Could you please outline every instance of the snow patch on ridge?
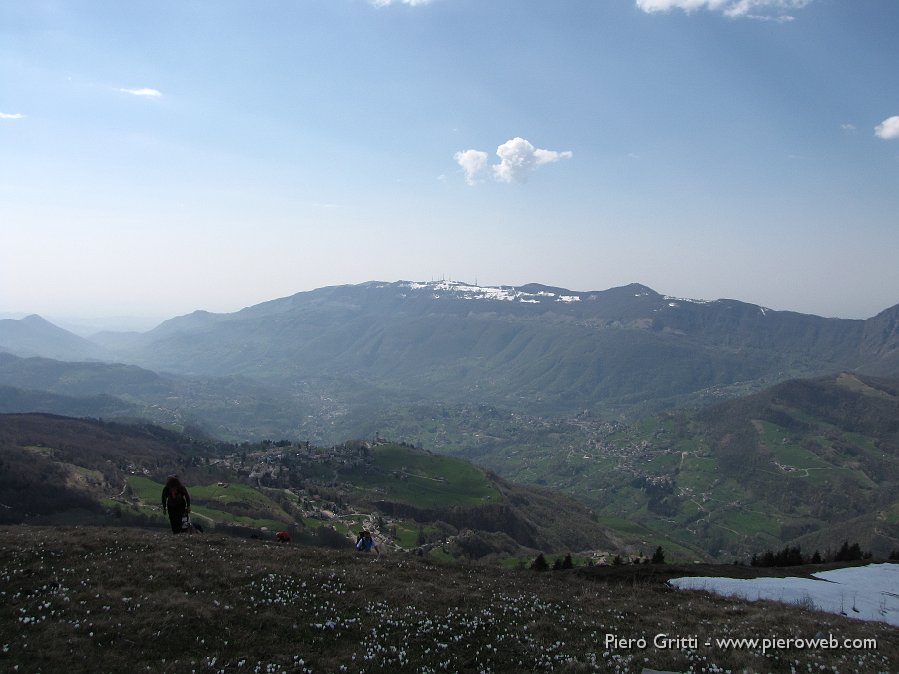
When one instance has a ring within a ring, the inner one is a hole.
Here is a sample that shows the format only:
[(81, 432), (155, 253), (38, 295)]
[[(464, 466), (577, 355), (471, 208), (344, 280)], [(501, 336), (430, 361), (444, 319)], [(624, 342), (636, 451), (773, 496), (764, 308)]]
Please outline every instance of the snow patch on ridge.
[(422, 282), (402, 281), (397, 284), (400, 288), (407, 288), (411, 290), (425, 290), (431, 292), (434, 298), (438, 299), (442, 294), (451, 295), (459, 299), (472, 300), (517, 301), (521, 303), (537, 304), (543, 301), (550, 301), (566, 303), (580, 302), (581, 298), (576, 295), (566, 295), (542, 290), (535, 293), (524, 292), (510, 286), (503, 286), (495, 287), (474, 285), (462, 282), (441, 280), (443, 281)]
[(681, 302), (695, 304), (710, 304), (715, 301), (710, 300), (706, 300), (685, 298), (681, 298), (670, 296), (664, 295), (663, 299), (669, 302), (669, 306), (679, 306), (675, 303)]

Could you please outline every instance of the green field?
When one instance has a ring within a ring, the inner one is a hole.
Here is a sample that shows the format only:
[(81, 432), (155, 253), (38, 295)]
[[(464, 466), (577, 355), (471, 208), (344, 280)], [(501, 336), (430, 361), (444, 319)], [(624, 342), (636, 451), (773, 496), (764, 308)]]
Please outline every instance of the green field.
[(779, 534), (780, 524), (770, 515), (763, 513), (740, 511), (727, 511), (722, 513), (716, 519), (717, 523), (745, 535), (760, 535), (769, 536), (776, 540)]
[(162, 484), (141, 476), (128, 476), (128, 483), (134, 493), (140, 500), (149, 505), (159, 505), (161, 501)]
[(899, 501), (886, 508), (882, 513), (883, 518), (887, 523), (895, 525), (895, 524), (899, 524)]
[(275, 530), (281, 529), (290, 523), (290, 520), (281, 521), (273, 519), (263, 518), (255, 518), (233, 514), (226, 511), (216, 509), (203, 506), (192, 506), (191, 510), (193, 514), (204, 517), (213, 522), (224, 524), (230, 524), (244, 526), (254, 528), (267, 528)]
[[(246, 485), (232, 484), (226, 487), (217, 484), (192, 486), (187, 489), (191, 495), (191, 512), (206, 519), (210, 522), (260, 528), (280, 529), (293, 521), (279, 505), (258, 490)], [(145, 505), (152, 506), (160, 505), (163, 484), (141, 476), (129, 476), (128, 482), (132, 490)], [(252, 511), (256, 513), (268, 513), (270, 517), (258, 517), (229, 511), (229, 507)]]
[(341, 477), (361, 489), (369, 491), (381, 499), (415, 504), (420, 507), (436, 507), (454, 505), (475, 505), (499, 501), (500, 493), (489, 481), (483, 471), (469, 463), (455, 458), (428, 454), (415, 449), (394, 445), (383, 445), (373, 449), (374, 461), (371, 466), (353, 468), (341, 472)]
[(717, 476), (718, 472), (717, 463), (715, 459), (710, 457), (701, 457), (689, 455), (683, 457), (681, 465), (681, 471), (677, 479), (678, 485), (685, 488), (690, 488), (697, 492), (702, 492), (710, 488)]
[[(394, 523), (396, 531), (395, 543), (401, 547), (408, 549), (416, 547), (418, 544), (420, 525), (413, 523), (409, 523), (398, 521)], [(430, 531), (436, 531), (436, 527), (426, 527), (424, 532)]]

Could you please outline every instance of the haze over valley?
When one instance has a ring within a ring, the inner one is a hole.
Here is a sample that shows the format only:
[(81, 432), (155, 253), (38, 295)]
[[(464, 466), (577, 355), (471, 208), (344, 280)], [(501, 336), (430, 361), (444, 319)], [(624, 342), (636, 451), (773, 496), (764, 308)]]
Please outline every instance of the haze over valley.
[[(890, 584), (899, 544), (899, 7), (895, 0), (490, 0), (308, 0), (289, 2), (0, 2), (0, 575), (7, 584), (0, 610), (0, 667), (55, 672), (83, 652), (92, 670), (227, 671), (897, 671), (896, 598), (872, 582)], [(194, 501), (192, 535), (169, 535), (160, 492), (172, 474), (181, 475)], [(688, 576), (717, 578), (708, 588), (765, 587), (783, 607), (674, 589)], [(816, 578), (848, 578), (867, 587), (861, 606), (846, 606), (842, 589), (794, 600)], [(786, 647), (711, 646), (733, 636), (793, 638)], [(352, 553), (360, 530), (373, 532), (385, 557)], [(148, 617), (160, 611), (187, 616), (188, 630)], [(876, 646), (852, 623), (863, 612)], [(164, 609), (168, 588), (176, 588), (177, 610)]]
[(885, 555), (896, 545), (897, 413), (896, 383), (899, 378), (899, 305), (866, 320), (831, 319), (770, 309), (733, 300), (704, 301), (670, 297), (638, 284), (598, 291), (578, 291), (539, 285), (489, 287), (440, 280), (330, 287), (266, 302), (232, 314), (195, 313), (171, 319), (144, 333), (102, 333), (82, 339), (36, 316), (0, 324), (0, 411), (145, 420), (228, 442), (280, 440), (328, 445), (384, 438), (471, 460), (518, 483), (547, 486), (570, 494), (595, 510), (614, 535), (635, 543), (659, 537), (686, 555), (725, 557), (803, 540), (823, 548), (850, 530)]

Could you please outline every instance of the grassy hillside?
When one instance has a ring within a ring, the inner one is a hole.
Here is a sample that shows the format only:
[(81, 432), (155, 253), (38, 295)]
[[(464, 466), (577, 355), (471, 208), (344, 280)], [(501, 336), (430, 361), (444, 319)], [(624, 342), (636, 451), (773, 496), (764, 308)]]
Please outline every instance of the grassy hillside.
[[(899, 631), (883, 624), (860, 622), (795, 606), (719, 598), (699, 592), (681, 592), (635, 575), (603, 578), (571, 571), (504, 571), (492, 567), (442, 564), (402, 554), (375, 557), (214, 535), (180, 536), (138, 529), (18, 527), (0, 527), (0, 665), (5, 671), (34, 672), (148, 671), (175, 674), (191, 672), (451, 672), (594, 671), (641, 672), (645, 668), (671, 671), (862, 672), (896, 671), (899, 661)], [(814, 649), (704, 646), (718, 637), (811, 638), (819, 634), (844, 639), (876, 639), (876, 648)], [(657, 634), (698, 639), (698, 648), (684, 642), (665, 649), (652, 645)], [(625, 640), (646, 639), (646, 648)]]
[[(263, 526), (268, 529), (277, 530), (291, 526), (295, 519), (284, 510), (282, 506), (260, 490), (244, 485), (236, 484), (225, 487), (219, 483), (191, 485), (190, 490), (193, 520), (199, 518), (201, 525), (211, 529), (218, 525), (235, 525), (262, 530)], [(148, 516), (152, 516), (160, 502), (164, 481), (156, 481), (146, 477), (135, 475), (127, 477), (132, 495), (137, 497), (137, 502)]]
[(275, 530), (289, 530), (294, 538), (335, 546), (346, 546), (360, 528), (372, 529), (389, 549), (413, 549), (436, 558), (531, 557), (539, 552), (575, 551), (627, 552), (617, 539), (609, 537), (590, 511), (571, 499), (542, 489), (513, 486), (461, 459), (435, 455), (405, 444), (351, 442), (323, 449), (307, 443), (274, 442), (234, 445), (193, 438), (154, 426), (141, 426), (40, 415), (0, 415), (0, 523), (88, 523), (166, 527), (167, 521), (160, 510), (160, 496), (167, 474), (178, 473), (191, 492), (193, 519), (206, 529), (270, 538)]
[(796, 380), (697, 411), (681, 410), (644, 418), (634, 423), (610, 422), (585, 414), (554, 420), (517, 415), (481, 405), (446, 411), (421, 406), (384, 419), (384, 427), (399, 434), (423, 425), (435, 450), (464, 456), (518, 483), (540, 483), (573, 495), (596, 511), (602, 523), (636, 546), (655, 540), (682, 557), (711, 555), (720, 559), (747, 558), (754, 552), (798, 542), (809, 553), (835, 547), (848, 538), (881, 555), (899, 547), (899, 500), (899, 402), (897, 381), (845, 374), (813, 380)]
[[(382, 433), (478, 463), (496, 474), (487, 473), (466, 463), (413, 448), (410, 444), (359, 443), (319, 448), (302, 443), (241, 449), (233, 445), (201, 457), (182, 455), (172, 464), (174, 472), (195, 471), (191, 484), (246, 483), (258, 489), (281, 490), (272, 498), (278, 507), (256, 508), (247, 503), (202, 504), (210, 521), (250, 526), (319, 528), (323, 522), (344, 533), (386, 516), (385, 534), (407, 548), (426, 543), (429, 554), (465, 556), (514, 555), (515, 545), (534, 550), (650, 552), (662, 544), (673, 559), (748, 559), (755, 553), (799, 543), (805, 553), (834, 551), (844, 540), (856, 541), (879, 556), (899, 548), (899, 384), (895, 381), (845, 373), (814, 380), (795, 380), (699, 411), (682, 410), (645, 418), (635, 423), (605, 420), (586, 413), (554, 420), (514, 413), (481, 404), (449, 408), (424, 404), (400, 409), (364, 431), (367, 438)], [(122, 504), (119, 509), (126, 516), (159, 517), (144, 504)], [(534, 490), (541, 486), (573, 496), (593, 510)], [(491, 535), (472, 538), (459, 535), (468, 528)], [(162, 476), (162, 466), (149, 464), (141, 469)], [(122, 486), (124, 472), (107, 481)], [(323, 512), (341, 514), (334, 520), (316, 515)], [(461, 547), (443, 544), (449, 537)], [(85, 467), (108, 471), (109, 465)]]
[(669, 467), (643, 471), (649, 481), (653, 476), (670, 479), (654, 491), (651, 482), (643, 486), (651, 511), (679, 522), (687, 530), (706, 538), (708, 549), (740, 547), (744, 550), (776, 546), (801, 539), (807, 551), (836, 546), (852, 521), (852, 535), (880, 554), (898, 546), (899, 529), (888, 520), (899, 495), (899, 402), (893, 384), (846, 374), (831, 378), (788, 382), (759, 394), (711, 408), (687, 419), (671, 419), (654, 431), (656, 448), (666, 447)]
[(376, 445), (371, 451), (371, 462), (344, 470), (338, 469), (340, 480), (350, 483), (356, 488), (361, 496), (377, 501), (382, 500), (405, 503), (425, 508), (436, 507), (479, 505), (492, 500), (499, 500), (500, 493), (481, 469), (464, 460), (422, 452), (411, 447), (392, 444)]

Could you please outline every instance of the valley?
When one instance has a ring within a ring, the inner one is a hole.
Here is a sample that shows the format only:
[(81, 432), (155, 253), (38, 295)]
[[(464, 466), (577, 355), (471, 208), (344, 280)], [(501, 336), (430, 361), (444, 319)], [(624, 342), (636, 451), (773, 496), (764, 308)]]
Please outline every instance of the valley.
[[(661, 544), (678, 557), (730, 561), (791, 543), (824, 553), (850, 536), (882, 556), (898, 547), (896, 377), (899, 373), (897, 306), (864, 321), (831, 319), (773, 310), (732, 300), (700, 301), (667, 297), (639, 283), (603, 291), (580, 292), (538, 285), (488, 288), (443, 281), (427, 283), (372, 283), (324, 288), (256, 305), (230, 315), (201, 312), (169, 320), (147, 333), (110, 333), (67, 341), (65, 332), (35, 318), (0, 322), (0, 412), (39, 412), (157, 424), (192, 437), (233, 445), (287, 442), (294, 446), (337, 447), (357, 441), (374, 445), (382, 439), (441, 455), (466, 459), (515, 484), (550, 489), (579, 500), (620, 548), (636, 552)], [(326, 488), (345, 479), (352, 472), (335, 466), (316, 476)], [(280, 475), (289, 476), (290, 452), (282, 452)], [(223, 480), (249, 482), (258, 478), (242, 473)], [(300, 487), (281, 477), (272, 482), (286, 488)], [(34, 354), (66, 355), (79, 360), (58, 360)], [(95, 360), (83, 360), (87, 341)]]

